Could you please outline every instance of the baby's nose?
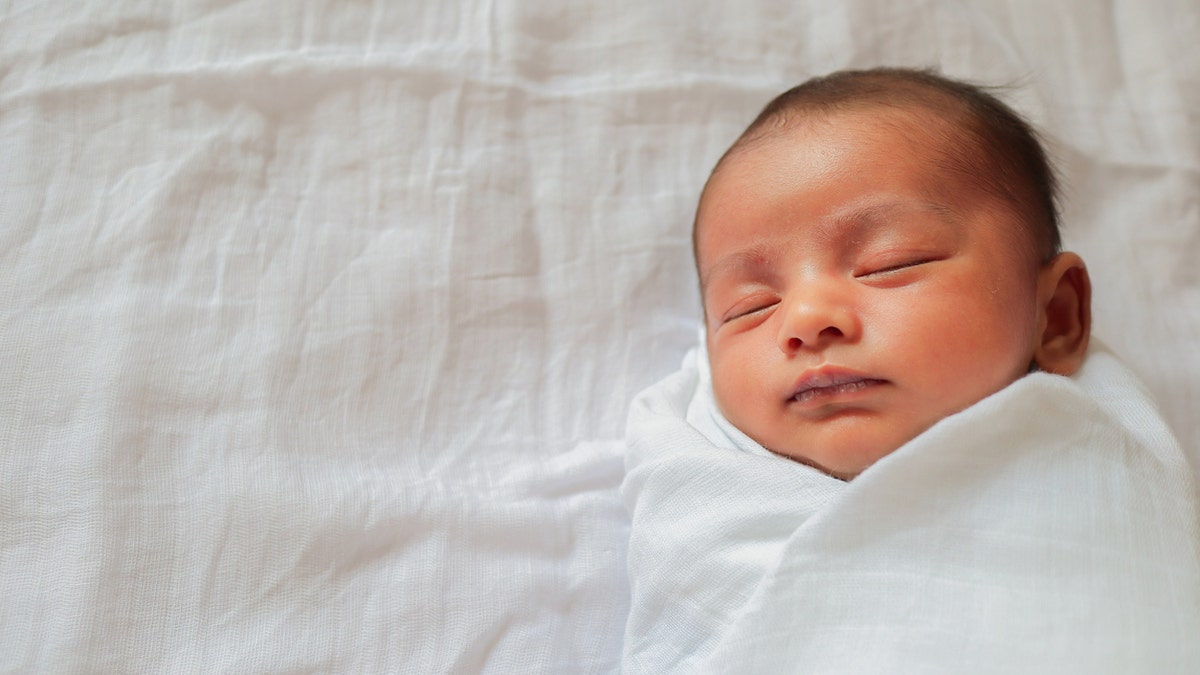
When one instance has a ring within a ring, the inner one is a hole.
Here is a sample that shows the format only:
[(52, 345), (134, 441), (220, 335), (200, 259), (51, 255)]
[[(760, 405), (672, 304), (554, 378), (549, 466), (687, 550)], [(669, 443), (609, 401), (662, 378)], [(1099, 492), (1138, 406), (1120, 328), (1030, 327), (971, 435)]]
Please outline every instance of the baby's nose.
[(831, 343), (848, 339), (858, 333), (858, 320), (847, 304), (832, 298), (823, 298), (810, 296), (783, 303), (779, 337), (779, 346), (782, 351), (789, 354), (803, 348), (819, 349)]

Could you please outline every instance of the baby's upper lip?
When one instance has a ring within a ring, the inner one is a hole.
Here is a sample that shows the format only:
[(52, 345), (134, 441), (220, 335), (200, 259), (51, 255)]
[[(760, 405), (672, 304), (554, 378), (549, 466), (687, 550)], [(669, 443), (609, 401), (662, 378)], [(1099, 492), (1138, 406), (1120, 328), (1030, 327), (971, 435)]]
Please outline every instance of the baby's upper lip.
[(872, 384), (882, 383), (884, 380), (851, 370), (833, 366), (826, 366), (805, 371), (796, 382), (789, 398), (794, 398), (810, 391), (861, 382)]

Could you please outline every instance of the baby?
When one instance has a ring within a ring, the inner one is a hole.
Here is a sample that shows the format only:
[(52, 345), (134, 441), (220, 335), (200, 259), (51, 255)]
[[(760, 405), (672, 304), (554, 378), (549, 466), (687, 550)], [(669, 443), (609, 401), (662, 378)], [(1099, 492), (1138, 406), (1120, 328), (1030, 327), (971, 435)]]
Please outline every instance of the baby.
[(1054, 173), (1032, 128), (1007, 106), (979, 88), (920, 70), (879, 69), (841, 72), (809, 81), (774, 99), (718, 162), (701, 195), (694, 227), (694, 248), (702, 295), (714, 396), (723, 416), (764, 448), (848, 480), (947, 416), (969, 407), (1035, 369), (1069, 376), (1082, 365), (1090, 334), (1090, 281), (1080, 256), (1060, 250)]
[(628, 561), (631, 591), (622, 673), (867, 672), (1200, 672), (1200, 510), (1187, 459), (1134, 375), (1090, 335), (1090, 282), (1080, 257), (1059, 251), (1053, 172), (1034, 133), (1014, 112), (980, 89), (925, 72), (891, 69), (839, 73), (804, 84), (773, 101), (719, 162), (702, 193), (693, 230), (706, 322), (707, 370), (700, 350), (689, 351), (676, 371), (639, 393), (630, 406), (622, 497), (631, 515)]

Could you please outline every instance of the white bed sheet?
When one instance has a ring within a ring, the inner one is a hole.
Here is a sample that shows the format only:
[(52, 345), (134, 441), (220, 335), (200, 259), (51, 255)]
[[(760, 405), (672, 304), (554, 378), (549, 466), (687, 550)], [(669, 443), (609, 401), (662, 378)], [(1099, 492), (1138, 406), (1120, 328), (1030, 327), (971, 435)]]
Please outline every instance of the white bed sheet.
[(1065, 240), (1091, 264), (1097, 331), (1146, 380), (1189, 453), (1200, 443), (1200, 152), (1200, 6), (1186, 0), (1131, 0), (993, 3), (787, 0), (682, 3), (493, 1), (292, 3), (274, 0), (15, 2), (0, 8), (0, 671), (606, 672), (617, 669), (628, 594), (624, 565), (627, 517), (618, 499), (626, 408), (634, 392), (674, 369), (695, 335), (699, 308), (690, 260), (689, 223), (698, 191), (715, 159), (766, 99), (815, 73), (881, 64), (937, 65), (950, 75), (1018, 85), (1008, 98), (1047, 132), (1068, 181)]

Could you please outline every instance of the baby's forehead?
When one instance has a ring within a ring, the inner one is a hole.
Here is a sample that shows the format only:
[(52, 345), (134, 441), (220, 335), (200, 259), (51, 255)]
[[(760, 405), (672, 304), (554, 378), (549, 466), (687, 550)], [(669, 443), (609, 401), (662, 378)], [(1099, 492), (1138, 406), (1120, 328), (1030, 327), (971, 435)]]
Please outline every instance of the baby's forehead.
[[(919, 110), (876, 107), (823, 115), (772, 126), (757, 135), (744, 138), (720, 161), (701, 196), (693, 234), (698, 272), (707, 277), (706, 267), (727, 252), (730, 240), (720, 231), (762, 207), (762, 199), (792, 200), (786, 181), (773, 174), (820, 164), (822, 152), (844, 158), (817, 191), (801, 178), (794, 191), (797, 200), (789, 205), (798, 218), (794, 224), (816, 234), (807, 245), (841, 246), (844, 238), (822, 237), (821, 233), (848, 233), (851, 239), (885, 235), (890, 224), (911, 233), (915, 224), (956, 223), (963, 226), (977, 214), (999, 215), (1015, 239), (1025, 240), (1032, 235), (1024, 213), (986, 187), (993, 168), (953, 130), (954, 120), (937, 119)], [(836, 199), (814, 212), (806, 208), (809, 199), (824, 203), (826, 195), (851, 194), (845, 201)], [(774, 183), (782, 189), (773, 192), (760, 187)], [(876, 176), (887, 184), (875, 184)]]
[(976, 132), (977, 123), (969, 114), (954, 107), (918, 104), (888, 105), (867, 101), (831, 109), (780, 111), (778, 119), (769, 119), (747, 130), (734, 144), (729, 151), (738, 153), (743, 145), (747, 150), (762, 143), (805, 144), (845, 129), (854, 129), (858, 140), (868, 142), (905, 141), (909, 153), (939, 152), (978, 159), (972, 155), (981, 149)]
[[(754, 197), (756, 185), (774, 182), (777, 174), (791, 164), (802, 163), (815, 172), (832, 157), (849, 158), (837, 165), (839, 173), (825, 177), (832, 183), (857, 180), (858, 168), (877, 168), (882, 165), (893, 174), (903, 174), (922, 186), (923, 196), (930, 202), (948, 203), (962, 201), (976, 187), (992, 181), (989, 177), (995, 170), (962, 122), (947, 115), (935, 116), (925, 110), (890, 106), (865, 106), (802, 116), (794, 116), (748, 130), (726, 153), (714, 168), (701, 194), (696, 221), (702, 221), (706, 207), (721, 206), (720, 202), (741, 202)], [(750, 188), (742, 190), (714, 190), (714, 185), (734, 182)]]

